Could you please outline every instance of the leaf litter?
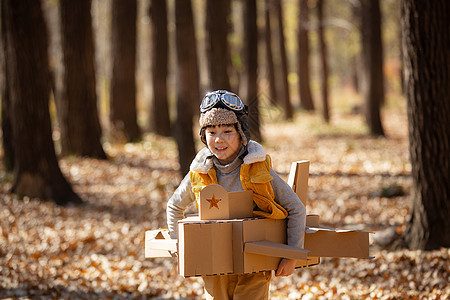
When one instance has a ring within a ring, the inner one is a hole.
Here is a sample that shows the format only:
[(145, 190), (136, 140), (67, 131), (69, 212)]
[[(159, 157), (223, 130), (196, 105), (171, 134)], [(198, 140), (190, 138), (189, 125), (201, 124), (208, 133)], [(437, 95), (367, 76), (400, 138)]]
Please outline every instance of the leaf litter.
[[(142, 299), (202, 299), (202, 279), (178, 277), (176, 259), (144, 259), (144, 231), (166, 226), (165, 205), (182, 178), (178, 171), (176, 145), (172, 140), (148, 134), (141, 143), (121, 145), (104, 144), (105, 149), (110, 157), (109, 161), (73, 157), (63, 158), (60, 162), (60, 168), (87, 205), (77, 207), (59, 207), (49, 201), (25, 198), (21, 199), (9, 193), (11, 178), (1, 169), (0, 210), (0, 299)], [(292, 161), (307, 159), (311, 160), (307, 213), (320, 215), (322, 224), (337, 227), (364, 229), (372, 232), (371, 260), (321, 258), (321, 265), (298, 270), (290, 277), (273, 277), (270, 292), (273, 299), (448, 299), (450, 295), (450, 249), (443, 248), (433, 251), (415, 251), (402, 248), (386, 248), (403, 230), (410, 205), (411, 178), (408, 151), (406, 115), (396, 112), (384, 117), (388, 139), (365, 136), (361, 117), (354, 115), (338, 115), (332, 120), (337, 124), (351, 124), (341, 130), (333, 130), (318, 122), (315, 116), (304, 113), (293, 122), (270, 122), (264, 126), (265, 149), (272, 157), (274, 168), (286, 181)]]

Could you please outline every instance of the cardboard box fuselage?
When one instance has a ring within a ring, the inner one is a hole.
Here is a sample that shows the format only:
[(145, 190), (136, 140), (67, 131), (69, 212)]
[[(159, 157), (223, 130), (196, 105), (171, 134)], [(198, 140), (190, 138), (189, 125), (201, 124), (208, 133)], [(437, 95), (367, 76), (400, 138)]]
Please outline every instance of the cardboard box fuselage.
[[(145, 245), (145, 257), (169, 257), (178, 254), (179, 274), (186, 277), (207, 275), (251, 273), (268, 270), (276, 270), (282, 257), (297, 259), (296, 267), (306, 267), (318, 264), (321, 257), (342, 257), (369, 258), (369, 232), (341, 230), (320, 226), (319, 215), (307, 215), (306, 220), (306, 226), (304, 244), (304, 249), (286, 245), (286, 220), (277, 220), (261, 218), (253, 218), (253, 200), (251, 191), (229, 193), (222, 187), (218, 185), (209, 185), (200, 192), (199, 216), (186, 218), (178, 222), (178, 240), (169, 239), (168, 230), (155, 230), (146, 232)], [(302, 201), (306, 204), (309, 161), (294, 162), (288, 182)]]
[[(282, 254), (282, 244), (286, 244), (286, 231), (285, 220), (276, 220), (256, 218), (225, 220), (201, 220), (197, 218), (191, 218), (179, 222), (178, 233), (179, 274), (185, 276), (192, 276), (222, 274), (233, 274), (250, 273), (276, 269), (282, 256), (288, 256)], [(291, 255), (298, 255), (306, 263), (306, 252), (299, 248), (297, 253), (291, 253)], [(255, 254), (262, 252), (266, 254)]]

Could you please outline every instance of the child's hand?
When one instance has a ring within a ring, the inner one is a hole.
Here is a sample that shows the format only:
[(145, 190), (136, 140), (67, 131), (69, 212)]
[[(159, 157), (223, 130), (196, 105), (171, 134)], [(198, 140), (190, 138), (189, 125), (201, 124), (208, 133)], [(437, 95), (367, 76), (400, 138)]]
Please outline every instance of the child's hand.
[(283, 258), (280, 262), (278, 267), (275, 273), (276, 276), (288, 276), (292, 274), (294, 272), (295, 268), (296, 260), (291, 259)]

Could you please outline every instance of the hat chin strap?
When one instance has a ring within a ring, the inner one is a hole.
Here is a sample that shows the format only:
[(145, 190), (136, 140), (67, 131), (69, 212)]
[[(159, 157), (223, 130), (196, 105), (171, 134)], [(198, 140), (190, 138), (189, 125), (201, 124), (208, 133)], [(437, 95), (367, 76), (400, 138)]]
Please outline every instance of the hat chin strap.
[(244, 160), (244, 158), (248, 153), (248, 149), (247, 144), (243, 145), (245, 144), (242, 144), (242, 147), (244, 147), (244, 152), (238, 157), (242, 160)]

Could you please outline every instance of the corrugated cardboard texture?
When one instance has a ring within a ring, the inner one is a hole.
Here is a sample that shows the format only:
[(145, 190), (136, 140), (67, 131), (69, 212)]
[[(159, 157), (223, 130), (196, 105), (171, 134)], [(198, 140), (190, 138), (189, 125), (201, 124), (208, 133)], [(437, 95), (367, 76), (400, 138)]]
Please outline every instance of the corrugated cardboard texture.
[(314, 257), (308, 256), (308, 258), (305, 262), (305, 260), (297, 260), (295, 268), (303, 268), (312, 266), (317, 265), (320, 263), (320, 257)]
[(233, 273), (232, 228), (232, 224), (228, 222), (191, 222), (179, 222), (178, 232), (179, 246), (179, 274), (183, 276), (195, 276), (213, 274), (218, 274)]
[[(176, 240), (171, 240), (167, 229), (157, 230), (146, 231), (145, 236), (145, 257), (171, 257), (174, 255), (169, 251), (174, 251), (173, 253), (177, 252), (176, 245)], [(169, 241), (168, 243), (164, 243), (164, 245), (161, 245), (161, 242), (166, 242)]]
[(305, 235), (305, 241), (304, 248), (311, 251), (309, 254), (310, 256), (329, 257), (341, 257), (364, 258), (369, 258), (369, 232), (349, 231), (343, 231), (331, 229), (315, 228), (310, 228)]
[(179, 222), (179, 273), (186, 277), (190, 276), (207, 275), (234, 273), (249, 273), (276, 269), (280, 260), (280, 255), (276, 252), (282, 251), (282, 244), (279, 249), (272, 249), (271, 252), (274, 256), (249, 253), (244, 252), (246, 242), (263, 241), (270, 241), (283, 244), (286, 239), (285, 220), (257, 219), (241, 219), (214, 221), (207, 221), (191, 218)]
[(230, 219), (234, 219), (253, 218), (253, 191), (249, 190), (248, 191), (232, 192), (228, 194), (230, 206)]
[(222, 186), (215, 184), (207, 186), (200, 191), (200, 197), (199, 214), (201, 220), (225, 220), (247, 218), (253, 217), (253, 191), (244, 191), (228, 193)]
[(307, 255), (308, 251), (300, 248), (278, 243), (265, 240), (261, 241), (247, 242), (245, 243), (244, 252), (247, 253), (258, 254), (268, 256), (272, 256), (281, 258), (285, 258), (297, 260), (307, 260)]
[(307, 195), (308, 187), (309, 170), (309, 166), (310, 162), (307, 160), (301, 160), (303, 161), (292, 162), (290, 173), (288, 179), (288, 183), (291, 187), (296, 193), (302, 202), (306, 207), (308, 199)]
[(199, 215), (201, 220), (216, 220), (229, 219), (230, 211), (229, 212), (230, 207), (229, 203), (228, 192), (224, 188), (219, 185), (210, 185), (203, 188), (200, 192)]
[[(258, 241), (262, 241), (266, 240), (283, 244), (286, 242), (286, 220), (259, 219), (255, 219), (253, 220), (246, 220), (243, 222), (242, 233), (244, 242)], [(280, 258), (278, 257), (247, 253), (244, 252), (244, 258), (243, 273), (250, 273), (265, 270), (273, 270), (277, 268)]]

